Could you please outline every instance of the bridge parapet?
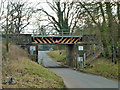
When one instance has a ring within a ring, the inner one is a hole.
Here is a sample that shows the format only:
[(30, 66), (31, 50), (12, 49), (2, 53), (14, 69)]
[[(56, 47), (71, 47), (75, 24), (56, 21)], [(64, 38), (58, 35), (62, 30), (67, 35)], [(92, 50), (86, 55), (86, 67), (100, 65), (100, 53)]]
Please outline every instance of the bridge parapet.
[[(9, 39), (12, 40), (15, 44), (22, 45), (32, 44), (31, 45), (34, 43), (43, 44), (57, 44), (55, 43), (62, 44), (75, 44), (79, 42), (81, 42), (85, 44), (97, 44), (99, 43), (98, 38), (96, 35), (82, 35), (84, 36), (78, 35), (79, 36), (75, 35), (77, 36), (72, 35), (68, 35), (68, 32), (65, 36), (65, 32), (64, 35), (61, 35), (57, 33), (53, 34), (54, 33), (49, 34), (47, 33), (46, 35), (42, 35), (36, 34), (37, 35), (33, 34), (23, 34), (17, 35), (13, 34), (9, 35)], [(5, 38), (5, 35), (4, 34), (0, 37)], [(39, 40), (41, 40), (42, 43), (39, 42)], [(56, 38), (58, 42), (54, 42), (56, 41)], [(47, 43), (45, 43), (46, 40)], [(43, 39), (39, 39), (40, 38), (41, 38)], [(36, 43), (35, 41), (36, 39)], [(44, 38), (44, 41), (43, 40)]]
[[(34, 34), (32, 36), (44, 37), (51, 36), (49, 37), (53, 36), (51, 37), (58, 37), (56, 36), (60, 37), (58, 36), (62, 37), (69, 36), (70, 37), (74, 37), (76, 35), (72, 35), (74, 34), (70, 32), (52, 32), (54, 33), (48, 32), (44, 32), (46, 33)], [(75, 37), (78, 37), (82, 35), (78, 35)]]

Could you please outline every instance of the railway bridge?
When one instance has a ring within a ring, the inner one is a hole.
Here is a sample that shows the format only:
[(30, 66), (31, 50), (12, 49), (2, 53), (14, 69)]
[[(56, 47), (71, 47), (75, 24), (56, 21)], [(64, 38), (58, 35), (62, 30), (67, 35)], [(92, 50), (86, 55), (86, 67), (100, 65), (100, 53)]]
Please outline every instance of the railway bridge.
[[(65, 33), (54, 33), (48, 34), (50, 33), (40, 34), (26, 34), (14, 35), (16, 34), (12, 35), (14, 34), (9, 35), (9, 39), (11, 39), (11, 41), (18, 45), (19, 45), (23, 48), (27, 49), (30, 54), (32, 52), (30, 51), (30, 47), (33, 47), (31, 46), (35, 47), (35, 51), (33, 53), (32, 51), (33, 55), (32, 56), (36, 57), (32, 59), (35, 59), (37, 62), (38, 56), (37, 58), (38, 54), (38, 45), (58, 45), (56, 44), (66, 45), (67, 47), (67, 51), (66, 56), (67, 54), (67, 61), (68, 59), (70, 63), (71, 62), (75, 56), (74, 53), (74, 51), (77, 51), (78, 47), (77, 48), (78, 44), (81, 44), (85, 46), (86, 43), (87, 45), (90, 44), (96, 43), (96, 44), (98, 43), (96, 39), (96, 35), (82, 35), (84, 36), (79, 35), (75, 36), (77, 35), (72, 35), (71, 33), (67, 33), (63, 32)], [(2, 37), (5, 37), (3, 34)]]
[(42, 35), (32, 35), (32, 43), (35, 45), (45, 45), (43, 44), (52, 45), (57, 44), (66, 45), (67, 47), (67, 51), (66, 56), (67, 54), (67, 60), (70, 66), (71, 66), (71, 63), (74, 58), (74, 47), (78, 42), (81, 43), (82, 41), (82, 36), (80, 35), (78, 36), (72, 35), (69, 33), (66, 34), (65, 32), (61, 34), (59, 34), (55, 33)]

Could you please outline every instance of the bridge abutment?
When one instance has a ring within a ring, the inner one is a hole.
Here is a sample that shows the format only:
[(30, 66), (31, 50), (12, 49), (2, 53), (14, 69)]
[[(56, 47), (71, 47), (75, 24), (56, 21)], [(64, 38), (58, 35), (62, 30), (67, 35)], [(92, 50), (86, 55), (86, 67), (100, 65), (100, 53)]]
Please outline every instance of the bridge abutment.
[(75, 53), (74, 49), (75, 45), (73, 44), (69, 44), (71, 45), (67, 45), (66, 48), (66, 54), (67, 64), (70, 66), (74, 66), (73, 61), (75, 56), (74, 55), (74, 51)]

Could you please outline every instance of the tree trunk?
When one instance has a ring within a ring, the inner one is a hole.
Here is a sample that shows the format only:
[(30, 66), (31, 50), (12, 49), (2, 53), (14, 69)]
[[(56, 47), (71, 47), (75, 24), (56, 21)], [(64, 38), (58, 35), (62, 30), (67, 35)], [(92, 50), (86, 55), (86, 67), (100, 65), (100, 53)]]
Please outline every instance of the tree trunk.
[(118, 1), (117, 4), (117, 10), (118, 22), (118, 59), (119, 61), (118, 62), (120, 63), (120, 3)]
[(7, 7), (7, 11), (6, 22), (6, 26), (5, 30), (6, 40), (6, 48), (7, 54), (9, 51), (9, 44), (8, 37), (9, 39), (8, 34), (9, 30), (8, 29), (8, 19), (9, 7), (9, 1)]
[[(106, 10), (108, 17), (108, 27), (109, 31), (108, 34), (110, 31), (110, 37), (108, 37), (108, 40), (111, 40), (108, 42), (110, 52), (109, 53), (111, 56), (111, 50), (112, 52), (112, 63), (114, 61), (115, 63), (115, 54), (116, 56), (114, 49), (115, 51), (114, 46), (115, 48), (114, 44), (115, 46), (114, 37), (113, 24), (113, 20), (112, 11), (112, 7), (110, 2), (106, 2)], [(110, 38), (111, 39), (109, 39), (109, 38)], [(110, 56), (109, 55), (109, 57), (110, 57)]]
[(9, 44), (8, 35), (6, 33), (6, 48), (7, 54), (9, 51)]

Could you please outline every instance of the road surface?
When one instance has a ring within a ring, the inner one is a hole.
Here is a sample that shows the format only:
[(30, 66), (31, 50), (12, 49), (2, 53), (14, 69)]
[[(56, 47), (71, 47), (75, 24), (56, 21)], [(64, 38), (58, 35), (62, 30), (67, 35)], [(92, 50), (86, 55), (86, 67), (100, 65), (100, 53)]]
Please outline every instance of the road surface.
[(57, 64), (56, 63), (56, 62), (51, 59), (50, 58), (46, 53), (49, 51), (39, 51), (38, 54), (39, 59), (38, 61), (40, 64), (40, 60), (43, 58), (43, 60), (44, 66), (48, 68), (54, 72), (59, 76), (62, 77), (63, 80), (67, 88), (118, 88), (118, 82), (116, 81), (107, 79), (103, 77), (89, 74), (82, 73), (68, 68), (63, 67)]

